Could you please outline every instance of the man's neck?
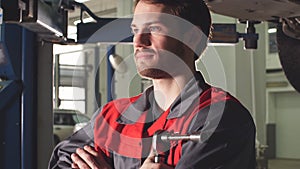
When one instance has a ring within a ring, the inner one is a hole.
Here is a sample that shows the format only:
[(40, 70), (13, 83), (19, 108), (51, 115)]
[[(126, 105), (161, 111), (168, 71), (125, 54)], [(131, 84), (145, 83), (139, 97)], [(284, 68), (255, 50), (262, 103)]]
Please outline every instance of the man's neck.
[(177, 76), (173, 78), (158, 79), (154, 79), (153, 81), (154, 91), (154, 96), (157, 103), (160, 108), (165, 111), (166, 110), (170, 107), (170, 106), (175, 100), (181, 92), (182, 90), (193, 75), (192, 74), (188, 76), (187, 75), (183, 75)]

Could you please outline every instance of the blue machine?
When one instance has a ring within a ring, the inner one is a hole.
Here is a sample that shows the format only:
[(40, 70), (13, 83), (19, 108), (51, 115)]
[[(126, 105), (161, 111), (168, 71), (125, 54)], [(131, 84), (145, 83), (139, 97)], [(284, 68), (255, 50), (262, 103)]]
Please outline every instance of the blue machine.
[[(38, 58), (44, 56), (37, 56), (38, 44), (42, 41), (53, 43), (67, 43), (72, 42), (66, 38), (67, 21), (67, 11), (73, 7), (68, 4), (69, 0), (29, 0), (25, 1), (13, 0), (1, 0), (0, 4), (3, 11), (3, 24), (1, 24), (0, 37), (0, 115), (2, 116), (0, 119), (0, 169), (34, 169), (38, 168), (37, 163), (37, 154), (38, 150), (37, 139), (37, 90)], [(108, 66), (108, 81), (112, 83), (113, 71), (112, 66)], [(116, 51), (112, 45), (108, 50), (108, 56)], [(111, 93), (112, 86), (109, 85), (108, 93)], [(113, 96), (110, 94), (107, 100), (111, 100)], [(125, 20), (127, 24), (129, 20)], [(64, 8), (60, 8), (62, 5)]]
[(66, 10), (54, 10), (63, 3), (58, 4), (56, 0), (45, 2), (48, 0), (29, 0), (25, 1), (13, 0), (1, 0), (0, 4), (3, 11), (0, 16), (4, 23), (1, 23), (0, 36), (0, 116), (0, 169), (37, 169), (37, 108), (37, 77), (38, 41), (42, 40), (53, 42), (60, 42), (65, 41), (67, 19)]
[(1, 157), (0, 168), (6, 169), (11, 168), (35, 168), (34, 158), (36, 154), (36, 112), (34, 102), (36, 97), (35, 86), (36, 81), (34, 76), (36, 65), (36, 55), (34, 52), (34, 46), (36, 38), (35, 34), (17, 25), (11, 24), (1, 24), (1, 51), (0, 74), (0, 113), (2, 117), (0, 122), (1, 126), (0, 138), (1, 144)]

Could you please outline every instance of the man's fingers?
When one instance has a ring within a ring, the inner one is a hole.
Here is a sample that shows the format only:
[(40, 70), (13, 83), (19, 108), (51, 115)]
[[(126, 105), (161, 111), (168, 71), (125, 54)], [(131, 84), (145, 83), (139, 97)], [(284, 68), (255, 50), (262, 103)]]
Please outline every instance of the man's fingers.
[(96, 157), (96, 160), (101, 167), (107, 167), (108, 165), (101, 154), (94, 149), (95, 148), (87, 145), (85, 147), (84, 145), (84, 150), (85, 150), (91, 154), (95, 157)]
[(73, 167), (76, 169), (75, 167), (82, 169), (89, 169), (89, 166), (83, 161), (84, 160), (80, 158), (80, 156), (75, 153), (74, 152), (71, 156), (71, 158), (75, 164), (72, 164), (72, 168)]
[(146, 158), (143, 164), (141, 169), (150, 169), (148, 168), (155, 169), (174, 169), (173, 167), (163, 163), (161, 157), (160, 158), (160, 159), (158, 163), (153, 162), (155, 161), (155, 156), (153, 152), (150, 152), (149, 156)]
[(74, 163), (72, 163), (71, 166), (72, 169), (79, 169), (78, 165)]
[(96, 157), (98, 156), (98, 152), (92, 147), (87, 145), (85, 147), (84, 145), (84, 150), (85, 150), (91, 154)]
[(74, 164), (72, 164), (72, 168), (73, 167), (76, 169), (91, 169), (89, 168), (96, 169), (109, 169), (111, 168), (104, 159), (102, 155), (97, 152), (93, 147), (89, 146), (84, 146), (84, 148), (78, 148), (76, 149), (76, 153), (73, 153), (71, 156), (72, 161), (73, 159)]
[(145, 162), (154, 162), (154, 155), (149, 155), (145, 160)]
[(173, 167), (166, 165), (168, 164), (160, 163), (160, 168), (163, 169), (175, 169)]
[(81, 169), (81, 165), (84, 166), (90, 166), (90, 168), (95, 168), (95, 169), (99, 167), (97, 166), (99, 166), (94, 158), (94, 156), (85, 150), (80, 148), (77, 148), (76, 151), (77, 155), (84, 161), (84, 165), (83, 163), (77, 163), (77, 164)]

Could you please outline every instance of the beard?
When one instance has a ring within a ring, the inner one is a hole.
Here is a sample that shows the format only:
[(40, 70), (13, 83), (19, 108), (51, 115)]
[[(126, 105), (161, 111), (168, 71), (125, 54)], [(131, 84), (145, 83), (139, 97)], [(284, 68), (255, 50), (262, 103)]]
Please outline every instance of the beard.
[(147, 68), (149, 69), (144, 69), (140, 71), (139, 70), (139, 74), (143, 77), (153, 79), (159, 79), (170, 78), (173, 76), (168, 73), (160, 69), (152, 68)]
[(182, 43), (177, 43), (172, 49), (174, 50), (160, 50), (156, 52), (149, 50), (156, 56), (152, 58), (154, 59), (136, 60), (136, 64), (137, 70), (140, 75), (141, 76), (145, 78), (156, 79), (171, 78), (175, 76), (181, 71), (182, 64), (185, 62), (180, 59), (183, 59), (185, 53), (184, 46)]

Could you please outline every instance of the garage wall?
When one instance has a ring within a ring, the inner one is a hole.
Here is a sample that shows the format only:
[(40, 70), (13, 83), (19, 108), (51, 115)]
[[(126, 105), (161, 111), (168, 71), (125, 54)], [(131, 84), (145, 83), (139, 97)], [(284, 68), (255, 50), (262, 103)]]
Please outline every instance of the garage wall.
[[(203, 66), (197, 64), (198, 68), (204, 72), (205, 79), (212, 84), (228, 91), (239, 99), (239, 100), (251, 113), (255, 121), (257, 129), (257, 140), (264, 145), (266, 141), (265, 128), (265, 120), (266, 116), (265, 103), (265, 54), (266, 54), (265, 50), (266, 46), (265, 42), (266, 24), (262, 22), (262, 24), (255, 25), (257, 33), (259, 34), (258, 46), (257, 50), (244, 50), (244, 43), (242, 39), (235, 46), (211, 46), (202, 57), (201, 59), (206, 67), (204, 67), (205, 69), (212, 68), (212, 72), (207, 75), (203, 70)], [(213, 15), (213, 23), (237, 23), (235, 19), (214, 14)], [(245, 24), (237, 24), (237, 31), (241, 33), (245, 31)], [(215, 56), (218, 60), (216, 61), (212, 61)], [(215, 72), (221, 69), (224, 69), (219, 72)], [(221, 62), (221, 66), (218, 66), (219, 62)], [(209, 49), (214, 47), (214, 50)], [(215, 78), (213, 80), (209, 77)], [(208, 54), (212, 53), (212, 55)]]
[[(129, 97), (139, 94), (142, 90), (141, 82), (141, 78), (137, 73), (136, 68), (133, 57), (133, 48), (132, 44), (127, 45), (123, 45), (121, 44), (116, 46), (116, 53), (120, 55), (123, 59), (125, 63), (127, 68), (126, 72), (121, 73), (116, 71), (114, 75), (115, 81), (115, 90), (116, 98)], [(120, 17), (132, 17), (133, 5), (133, 1), (131, 0), (124, 0), (120, 1), (117, 1), (117, 16)]]
[(299, 147), (300, 139), (300, 121), (299, 123), (300, 117), (300, 94), (296, 92), (283, 92), (274, 94), (275, 99), (276, 123), (276, 154), (277, 158), (300, 159), (300, 145)]

